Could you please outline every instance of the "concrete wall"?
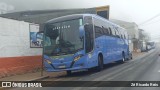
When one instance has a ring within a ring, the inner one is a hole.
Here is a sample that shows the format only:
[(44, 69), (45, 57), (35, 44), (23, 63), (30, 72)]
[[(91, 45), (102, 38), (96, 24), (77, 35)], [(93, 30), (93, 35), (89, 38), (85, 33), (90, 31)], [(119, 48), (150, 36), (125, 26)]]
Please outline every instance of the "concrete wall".
[(133, 43), (130, 39), (129, 41), (129, 51), (132, 52), (133, 52)]
[(42, 48), (30, 48), (30, 44), (29, 39), (30, 39), (29, 35), (30, 37), (29, 30), (29, 23), (21, 21), (12, 20), (10, 19), (0, 18), (0, 44), (1, 42), (0, 47), (0, 57), (7, 57), (24, 56), (28, 56), (41, 55), (42, 53)]
[(30, 44), (29, 23), (21, 21), (18, 21), (9, 19), (1, 18), (0, 16), (0, 77), (3, 77), (11, 75), (25, 73), (26, 71), (29, 72), (41, 67), (41, 60), (42, 48), (30, 48)]

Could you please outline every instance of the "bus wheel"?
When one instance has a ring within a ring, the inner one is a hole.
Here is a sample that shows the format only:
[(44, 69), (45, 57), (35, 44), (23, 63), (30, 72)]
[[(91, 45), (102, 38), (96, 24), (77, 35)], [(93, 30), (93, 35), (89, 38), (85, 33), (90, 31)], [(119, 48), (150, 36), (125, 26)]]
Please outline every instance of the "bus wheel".
[(69, 71), (66, 71), (68, 76), (70, 76), (72, 74), (71, 70), (67, 70)]
[(122, 57), (121, 63), (124, 63), (125, 61), (125, 55), (126, 54), (122, 53), (123, 59)]
[(98, 62), (97, 71), (101, 71), (103, 68), (103, 58), (100, 54), (98, 57)]
[(133, 59), (131, 54), (130, 59), (131, 61)]

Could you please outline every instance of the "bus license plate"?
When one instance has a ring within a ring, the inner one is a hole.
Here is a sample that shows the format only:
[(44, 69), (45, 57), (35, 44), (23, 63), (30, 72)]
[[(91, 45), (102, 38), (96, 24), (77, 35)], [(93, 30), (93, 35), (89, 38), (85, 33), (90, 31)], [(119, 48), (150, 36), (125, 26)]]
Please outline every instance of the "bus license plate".
[(61, 66), (58, 67), (60, 68), (66, 68), (66, 66), (65, 65), (61, 65)]

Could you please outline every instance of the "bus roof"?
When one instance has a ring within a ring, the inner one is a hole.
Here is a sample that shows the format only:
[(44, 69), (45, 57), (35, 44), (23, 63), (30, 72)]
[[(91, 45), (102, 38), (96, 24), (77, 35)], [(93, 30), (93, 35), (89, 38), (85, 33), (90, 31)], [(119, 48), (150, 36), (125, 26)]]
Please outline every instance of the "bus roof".
[(52, 19), (46, 22), (47, 23), (52, 23), (59, 22), (67, 20), (75, 19), (79, 18), (83, 18), (85, 16), (90, 16), (97, 17), (101, 17), (95, 14), (72, 14), (70, 15), (63, 16), (56, 18)]
[(102, 20), (106, 21), (111, 24), (122, 29), (125, 29), (120, 26), (116, 24), (115, 24), (112, 22), (98, 15), (94, 14), (72, 14), (70, 15), (63, 16), (56, 18), (52, 19), (46, 22), (47, 23), (54, 23), (64, 21), (73, 19), (82, 18), (85, 16), (91, 16)]
[(62, 17), (55, 18), (48, 21), (45, 23), (52, 23), (64, 21), (78, 18), (83, 18), (84, 14), (72, 14), (73, 15), (60, 16)]

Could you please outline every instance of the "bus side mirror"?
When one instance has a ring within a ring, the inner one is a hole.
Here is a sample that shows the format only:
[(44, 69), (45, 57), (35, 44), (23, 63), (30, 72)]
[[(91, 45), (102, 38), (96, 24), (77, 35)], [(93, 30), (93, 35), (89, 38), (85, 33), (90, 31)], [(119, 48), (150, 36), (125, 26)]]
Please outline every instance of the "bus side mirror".
[(79, 33), (81, 40), (83, 38), (85, 33), (84, 28), (84, 26), (80, 26), (79, 29)]

